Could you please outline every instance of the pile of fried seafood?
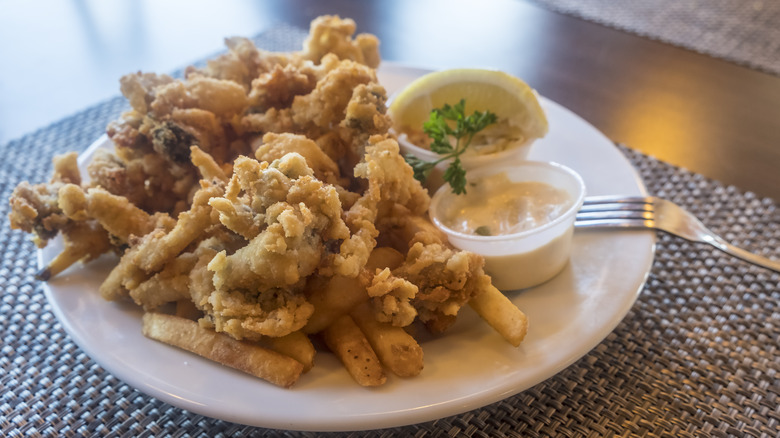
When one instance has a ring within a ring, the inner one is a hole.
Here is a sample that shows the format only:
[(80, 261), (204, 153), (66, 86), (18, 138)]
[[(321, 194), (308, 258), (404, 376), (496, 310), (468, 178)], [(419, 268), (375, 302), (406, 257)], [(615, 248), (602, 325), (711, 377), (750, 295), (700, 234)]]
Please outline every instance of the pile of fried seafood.
[(10, 226), (31, 233), (39, 248), (61, 233), (64, 250), (40, 272), (46, 280), (78, 262), (86, 263), (111, 252), (119, 259), (99, 289), (105, 300), (131, 300), (144, 309), (143, 334), (259, 376), (281, 386), (290, 386), (313, 365), (316, 344), (323, 343), (338, 356), (358, 383), (371, 387), (386, 382), (386, 370), (405, 377), (422, 372), (422, 351), (408, 329), (415, 322), (437, 334), (447, 329), (467, 302), (515, 346), (525, 334), (525, 316), (491, 285), (480, 256), (454, 249), (426, 217), (430, 198), (400, 154), (398, 144), (388, 132), (391, 123), (386, 112), (386, 91), (377, 80), (378, 40), (370, 34), (355, 35), (354, 21), (326, 15), (313, 21), (302, 51), (283, 53), (260, 50), (248, 38), (227, 38), (228, 51), (200, 68), (188, 67), (182, 79), (151, 73), (133, 73), (120, 78), (121, 90), (132, 108), (106, 128), (113, 148), (97, 148), (86, 168), (88, 179), (80, 175), (76, 152), (55, 157), (53, 177), (47, 184), (19, 183), (11, 198)]

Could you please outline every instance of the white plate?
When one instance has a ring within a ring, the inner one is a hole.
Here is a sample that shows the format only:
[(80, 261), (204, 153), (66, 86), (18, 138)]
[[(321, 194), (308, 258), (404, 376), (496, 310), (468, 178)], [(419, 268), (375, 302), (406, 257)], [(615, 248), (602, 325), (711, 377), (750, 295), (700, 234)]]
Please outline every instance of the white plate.
[[(512, 300), (529, 316), (530, 328), (525, 342), (518, 348), (513, 348), (466, 307), (456, 324), (445, 336), (424, 342), (425, 368), (420, 376), (408, 380), (390, 376), (386, 385), (375, 390), (357, 386), (331, 353), (318, 353), (314, 369), (303, 377), (293, 389), (281, 389), (257, 379), (143, 337), (140, 330), (140, 311), (131, 305), (105, 302), (96, 291), (114, 261), (107, 257), (85, 267), (74, 267), (48, 282), (44, 290), (55, 314), (74, 342), (105, 369), (136, 389), (176, 406), (211, 417), (268, 428), (326, 431), (375, 429), (412, 424), (462, 413), (507, 398), (551, 377), (590, 351), (612, 331), (631, 307), (643, 285), (653, 259), (655, 238), (652, 232), (602, 232), (576, 232), (571, 263), (558, 277), (539, 287), (511, 295)], [(630, 164), (609, 140), (588, 123), (556, 103), (542, 99), (550, 124), (550, 134), (533, 148), (531, 159), (557, 161), (580, 172), (586, 183), (589, 194), (644, 194), (643, 184)], [(392, 92), (425, 71), (387, 64), (380, 71), (380, 80)], [(56, 241), (38, 255), (43, 267), (61, 248)], [(98, 147), (109, 147), (104, 137), (81, 156), (83, 160)]]

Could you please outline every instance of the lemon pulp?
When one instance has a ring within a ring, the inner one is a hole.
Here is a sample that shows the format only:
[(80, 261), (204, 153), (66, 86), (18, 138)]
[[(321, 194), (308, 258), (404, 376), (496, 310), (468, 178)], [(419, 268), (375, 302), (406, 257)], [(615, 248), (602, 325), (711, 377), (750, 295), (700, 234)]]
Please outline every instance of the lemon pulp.
[(450, 69), (427, 74), (414, 81), (394, 98), (389, 109), (397, 132), (410, 132), (421, 131), (424, 124), (433, 108), (440, 108), (445, 104), (454, 105), (464, 98), (466, 115), (479, 111), (489, 110), (497, 115), (500, 120), (519, 131), (526, 140), (541, 138), (547, 133), (548, 123), (535, 91), (521, 79), (500, 71), (479, 69)]

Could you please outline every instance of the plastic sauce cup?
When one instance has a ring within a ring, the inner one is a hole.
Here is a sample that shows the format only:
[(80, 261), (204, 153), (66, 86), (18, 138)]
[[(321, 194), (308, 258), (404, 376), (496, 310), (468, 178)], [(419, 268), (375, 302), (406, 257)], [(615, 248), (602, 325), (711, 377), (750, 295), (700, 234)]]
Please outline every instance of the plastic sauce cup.
[(433, 196), (429, 213), (434, 224), (446, 233), (451, 244), (459, 249), (469, 251), (483, 256), (485, 260), (485, 270), (492, 278), (494, 286), (502, 290), (512, 290), (528, 288), (545, 282), (557, 275), (567, 264), (570, 256), (575, 217), (577, 212), (581, 207), (585, 196), (585, 186), (581, 177), (573, 170), (557, 163), (526, 161), (483, 167), (468, 172), (466, 177), (474, 179), (504, 172), (511, 182), (532, 181), (546, 183), (568, 193), (572, 203), (562, 214), (551, 221), (518, 233), (502, 235), (486, 236), (468, 234), (456, 231), (445, 226), (437, 216), (450, 196), (458, 196), (453, 194), (449, 186), (441, 186)]

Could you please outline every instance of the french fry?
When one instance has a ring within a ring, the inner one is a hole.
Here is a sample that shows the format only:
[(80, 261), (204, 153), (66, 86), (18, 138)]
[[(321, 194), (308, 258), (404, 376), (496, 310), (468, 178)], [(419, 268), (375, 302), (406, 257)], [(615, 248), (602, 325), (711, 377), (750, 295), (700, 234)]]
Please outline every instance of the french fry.
[(303, 372), (306, 373), (313, 367), (316, 350), (308, 336), (302, 332), (297, 331), (283, 337), (267, 338), (268, 348), (295, 359), (303, 365)]
[(489, 283), (485, 289), (470, 300), (469, 304), (480, 316), (484, 320), (500, 334), (511, 344), (516, 347), (520, 345), (527, 332), (528, 322), (525, 314), (519, 309), (500, 291)]
[(401, 327), (397, 327), (388, 323), (377, 321), (368, 302), (359, 305), (350, 314), (357, 325), (365, 335), (382, 364), (392, 372), (401, 377), (411, 377), (419, 375), (423, 368), (423, 350), (414, 338)]
[(303, 370), (303, 365), (294, 359), (271, 350), (255, 345), (236, 340), (226, 335), (201, 327), (197, 322), (171, 315), (156, 313), (144, 313), (142, 323), (142, 333), (149, 338), (174, 346), (178, 347), (219, 363), (252, 375), (279, 386), (287, 388), (297, 382)]
[(364, 334), (349, 315), (343, 315), (335, 321), (323, 331), (323, 337), (327, 346), (340, 360), (354, 380), (362, 386), (380, 386), (386, 382), (386, 376), (378, 358)]
[[(340, 276), (333, 276), (327, 283), (313, 291), (307, 298), (315, 309), (307, 324), (304, 328), (304, 332), (310, 334), (320, 332), (339, 317), (346, 314), (357, 305), (368, 300), (369, 297), (360, 279)], [(380, 247), (373, 250), (366, 265), (366, 270), (372, 273), (377, 268), (395, 268), (403, 262), (404, 256), (394, 249), (387, 247)]]

